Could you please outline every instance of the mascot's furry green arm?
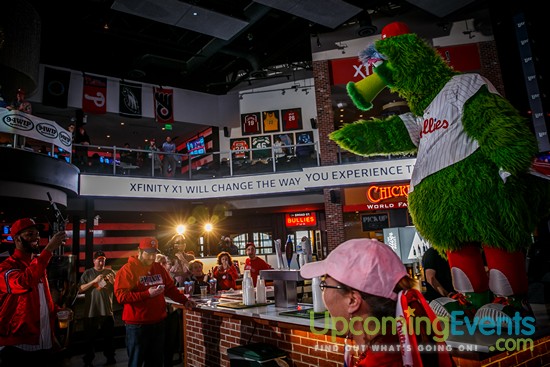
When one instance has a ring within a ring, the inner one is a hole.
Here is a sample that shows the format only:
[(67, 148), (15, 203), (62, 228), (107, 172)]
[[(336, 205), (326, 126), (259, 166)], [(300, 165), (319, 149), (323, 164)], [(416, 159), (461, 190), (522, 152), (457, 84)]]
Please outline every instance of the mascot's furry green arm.
[[(347, 84), (348, 94), (359, 109), (368, 110), (372, 106), (371, 102), (385, 86), (406, 100), (411, 112), (382, 119), (361, 120), (344, 126), (330, 135), (330, 139), (345, 149), (363, 156), (418, 153), (412, 176), (408, 200), (410, 212), (417, 230), (440, 252), (447, 255), (451, 266), (453, 281), (460, 302), (470, 313), (490, 302), (490, 294), (497, 296), (498, 307), (512, 306), (522, 311), (529, 309), (522, 304), (527, 292), (527, 286), (523, 250), (532, 242), (531, 235), (542, 217), (548, 215), (550, 194), (548, 181), (530, 174), (529, 169), (538, 150), (537, 143), (528, 123), (508, 101), (499, 95), (489, 81), (477, 74), (462, 74), (453, 70), (430, 45), (408, 30), (403, 23), (392, 23), (384, 28), (382, 39), (369, 46), (360, 56), (362, 62), (373, 67), (373, 74), (358, 82)], [(482, 245), (490, 271), (490, 282), (485, 272), (480, 249)]]

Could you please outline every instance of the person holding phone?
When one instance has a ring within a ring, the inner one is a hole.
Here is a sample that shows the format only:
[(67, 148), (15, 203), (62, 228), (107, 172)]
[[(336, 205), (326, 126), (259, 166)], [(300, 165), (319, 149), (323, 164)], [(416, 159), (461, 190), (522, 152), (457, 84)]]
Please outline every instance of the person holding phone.
[(96, 339), (101, 331), (102, 337), (103, 353), (106, 358), (106, 364), (111, 365), (116, 363), (113, 339), (114, 329), (113, 301), (115, 272), (111, 269), (105, 267), (107, 258), (103, 251), (96, 251), (93, 257), (94, 267), (85, 270), (80, 279), (79, 292), (85, 295), (84, 316), (84, 328), (87, 341), (85, 345), (86, 351), (83, 357), (85, 367), (93, 366), (92, 362), (95, 356), (95, 349)]
[(122, 318), (126, 328), (126, 342), (129, 367), (140, 367), (144, 365), (154, 366), (164, 359), (165, 330), (165, 320), (167, 316), (167, 310), (165, 296), (167, 296), (176, 302), (183, 304), (187, 309), (191, 309), (195, 306), (195, 302), (187, 298), (178, 290), (174, 281), (164, 266), (154, 260), (159, 252), (157, 239), (153, 237), (145, 237), (139, 242), (138, 254), (130, 257), (127, 262), (116, 274), (114, 290), (117, 300), (123, 307)]

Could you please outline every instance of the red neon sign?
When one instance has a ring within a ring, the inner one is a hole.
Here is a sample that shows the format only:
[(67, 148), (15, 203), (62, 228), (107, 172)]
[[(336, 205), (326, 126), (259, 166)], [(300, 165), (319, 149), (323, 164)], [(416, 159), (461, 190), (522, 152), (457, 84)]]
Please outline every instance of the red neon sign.
[(301, 213), (290, 213), (285, 215), (285, 221), (287, 227), (306, 226), (316, 226), (317, 224), (316, 217), (315, 213), (307, 212)]

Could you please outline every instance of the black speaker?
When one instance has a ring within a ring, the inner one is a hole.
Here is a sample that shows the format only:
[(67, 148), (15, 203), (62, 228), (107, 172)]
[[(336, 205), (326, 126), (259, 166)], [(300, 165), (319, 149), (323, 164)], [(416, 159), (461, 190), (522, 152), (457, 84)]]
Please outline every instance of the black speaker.
[(310, 121), (312, 129), (317, 129), (317, 122), (315, 118), (311, 118)]
[(330, 199), (330, 203), (335, 204), (340, 204), (341, 202), (341, 194), (339, 190), (331, 190), (329, 191)]
[(223, 128), (224, 132), (224, 137), (230, 137), (231, 135), (231, 130), (227, 127), (225, 127)]

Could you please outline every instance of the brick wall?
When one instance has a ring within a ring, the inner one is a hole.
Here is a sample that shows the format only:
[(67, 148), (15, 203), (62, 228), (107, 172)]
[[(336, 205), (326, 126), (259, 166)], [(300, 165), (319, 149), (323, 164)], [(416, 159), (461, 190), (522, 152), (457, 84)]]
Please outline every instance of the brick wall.
[(527, 349), (516, 352), (506, 352), (495, 354), (489, 357), (485, 354), (480, 354), (472, 352), (466, 353), (457, 353), (453, 355), (453, 359), (457, 367), (509, 367), (550, 366), (550, 335), (534, 341), (534, 345), (533, 350)]
[(496, 45), (494, 41), (484, 42), (478, 43), (478, 48), (480, 57), (481, 65), (481, 69), (479, 73), (483, 76), (490, 80), (497, 90), (502, 96), (505, 96), (504, 83), (502, 77), (502, 73), (500, 65), (498, 58), (498, 54)]
[[(198, 312), (186, 311), (186, 325), (184, 329), (184, 333), (186, 340), (185, 355), (187, 366), (197, 367), (210, 366), (218, 366), (229, 367), (230, 363), (226, 353), (229, 348), (245, 345), (251, 343), (265, 343), (273, 345), (286, 352), (290, 366), (299, 367), (343, 367), (344, 343), (343, 338), (314, 334), (305, 327), (285, 324), (263, 320), (257, 320), (263, 324), (257, 323), (251, 319), (241, 319), (224, 317), (214, 312), (204, 311)], [(456, 367), (499, 367), (516, 366), (520, 367), (539, 366), (550, 366), (550, 335), (534, 341), (533, 350), (528, 349), (515, 352), (507, 352), (491, 354), (472, 352), (465, 352), (453, 351), (452, 356)]]
[[(215, 313), (205, 311), (201, 312), (186, 311), (187, 324), (184, 330), (186, 341), (185, 355), (187, 366), (199, 367), (206, 366), (219, 366), (228, 367), (230, 363), (226, 353), (229, 348), (245, 345), (251, 343), (265, 343), (273, 345), (286, 352), (288, 360), (292, 361), (290, 365), (296, 367), (315, 367), (313, 366), (339, 367), (343, 366), (344, 339), (336, 337), (334, 342), (331, 336), (319, 335), (313, 333), (302, 327), (265, 321), (265, 324), (259, 324), (249, 319), (242, 319), (223, 317)], [(294, 326), (301, 329), (293, 329)]]
[[(332, 105), (331, 91), (330, 72), (329, 63), (326, 61), (315, 61), (313, 64), (313, 74), (315, 83), (315, 87), (317, 110), (317, 124), (319, 132), (321, 165), (332, 165), (338, 163), (338, 146), (328, 138), (329, 134), (334, 131), (334, 111)], [(329, 251), (333, 250), (337, 246), (344, 241), (345, 237), (342, 207), (341, 203), (331, 203), (329, 193), (331, 189), (338, 191), (342, 198), (341, 188), (324, 188), (326, 225), (327, 233), (326, 240)]]

